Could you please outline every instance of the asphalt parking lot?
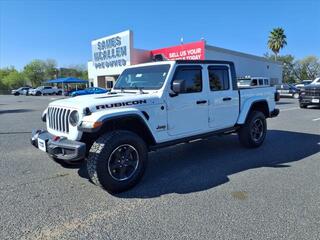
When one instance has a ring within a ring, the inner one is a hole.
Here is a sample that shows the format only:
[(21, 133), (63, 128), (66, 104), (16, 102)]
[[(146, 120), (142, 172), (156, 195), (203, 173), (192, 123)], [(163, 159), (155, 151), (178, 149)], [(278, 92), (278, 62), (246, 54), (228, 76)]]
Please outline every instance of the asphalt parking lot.
[(66, 168), (53, 161), (44, 153), (29, 145), (30, 129), (45, 127), (39, 118), (48, 102), (62, 97), (44, 96), (46, 97), (6, 96), (1, 95), (0, 100), (0, 198), (1, 205), (0, 220), (0, 239), (238, 239), (320, 239), (320, 109), (300, 109), (296, 99), (281, 99), (278, 105), (281, 111), (279, 117), (268, 120), (268, 130), (267, 138), (263, 146), (257, 149), (245, 149), (239, 145), (237, 136), (216, 137), (204, 141), (167, 148), (150, 154), (149, 163), (146, 173), (141, 183), (134, 189), (116, 196), (111, 195), (89, 182), (84, 165), (71, 168)]

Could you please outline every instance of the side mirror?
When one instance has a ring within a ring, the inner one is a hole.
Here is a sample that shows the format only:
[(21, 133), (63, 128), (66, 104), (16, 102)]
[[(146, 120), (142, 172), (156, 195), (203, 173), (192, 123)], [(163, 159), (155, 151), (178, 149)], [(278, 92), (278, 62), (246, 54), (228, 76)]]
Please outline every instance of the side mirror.
[(177, 96), (180, 93), (185, 92), (185, 80), (174, 80), (172, 84), (172, 90)]

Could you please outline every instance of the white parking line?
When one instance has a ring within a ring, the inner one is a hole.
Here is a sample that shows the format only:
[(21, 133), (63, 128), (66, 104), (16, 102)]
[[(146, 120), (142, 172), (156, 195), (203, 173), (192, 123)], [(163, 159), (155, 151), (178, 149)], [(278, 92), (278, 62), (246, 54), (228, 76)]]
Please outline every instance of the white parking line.
[(315, 118), (317, 119), (312, 119), (312, 121), (319, 121), (320, 119), (320, 118)]
[(286, 111), (299, 109), (301, 108), (295, 107), (291, 108), (280, 109), (280, 113), (282, 111)]

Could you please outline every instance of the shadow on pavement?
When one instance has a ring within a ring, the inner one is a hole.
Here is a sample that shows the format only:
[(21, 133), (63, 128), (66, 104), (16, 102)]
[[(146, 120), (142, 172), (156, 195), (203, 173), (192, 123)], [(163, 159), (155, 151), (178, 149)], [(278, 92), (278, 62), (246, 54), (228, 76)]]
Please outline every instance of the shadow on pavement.
[(35, 111), (36, 110), (28, 109), (10, 109), (8, 110), (0, 110), (0, 114), (4, 114), (15, 113), (22, 113)]
[[(164, 194), (176, 193), (183, 194), (206, 190), (220, 185), (229, 181), (228, 176), (233, 174), (251, 169), (264, 167), (275, 168), (283, 168), (290, 167), (291, 162), (298, 161), (319, 152), (320, 135), (276, 130), (269, 130), (265, 143), (260, 148), (254, 149), (247, 149), (240, 146), (236, 135), (221, 137), (216, 137), (206, 140), (172, 147), (154, 152), (149, 154), (149, 163), (143, 179), (137, 186), (126, 192), (116, 195), (121, 198), (151, 198), (160, 196)], [(78, 172), (81, 177), (88, 178), (87, 172), (83, 164)]]
[(276, 105), (280, 105), (291, 104), (295, 104), (292, 102), (284, 102), (278, 101), (280, 102), (276, 102)]

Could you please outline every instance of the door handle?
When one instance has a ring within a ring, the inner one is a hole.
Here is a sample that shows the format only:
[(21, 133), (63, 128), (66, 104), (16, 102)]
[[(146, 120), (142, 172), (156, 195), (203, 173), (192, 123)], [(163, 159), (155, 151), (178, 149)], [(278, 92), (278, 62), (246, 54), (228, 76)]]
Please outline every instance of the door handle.
[(226, 97), (222, 99), (224, 100), (222, 101), (229, 101), (233, 99), (230, 97)]
[(199, 104), (203, 104), (207, 103), (207, 100), (199, 100), (195, 103)]

